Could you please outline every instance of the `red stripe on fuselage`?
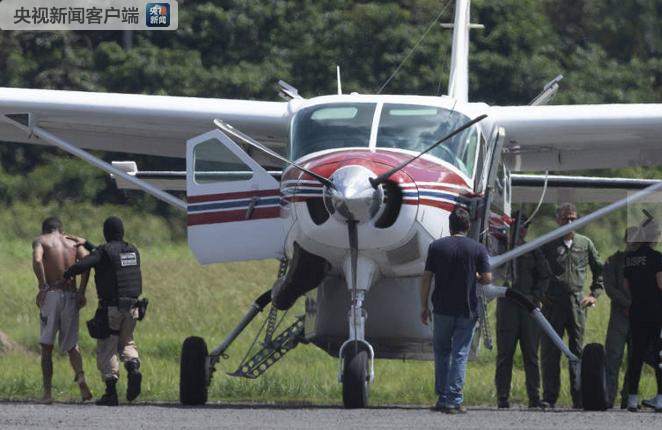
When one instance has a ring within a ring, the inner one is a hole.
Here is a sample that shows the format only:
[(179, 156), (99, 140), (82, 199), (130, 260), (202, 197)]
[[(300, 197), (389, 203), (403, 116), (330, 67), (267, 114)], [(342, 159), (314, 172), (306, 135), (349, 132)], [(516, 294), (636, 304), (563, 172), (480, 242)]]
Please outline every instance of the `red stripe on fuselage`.
[(255, 208), (249, 219), (246, 219), (247, 209), (229, 211), (213, 212), (198, 214), (189, 214), (187, 217), (187, 225), (190, 226), (221, 223), (243, 221), (250, 221), (260, 219), (276, 218), (280, 216), (280, 207), (269, 207), (265, 208)]
[(193, 196), (187, 196), (187, 203), (196, 203), (214, 201), (218, 201), (229, 200), (252, 197), (256, 196), (260, 197), (267, 196), (279, 196), (281, 192), (277, 189), (272, 189), (268, 190), (255, 190), (238, 192), (234, 192)]
[(429, 206), (442, 209), (451, 212), (455, 209), (456, 205), (452, 203), (441, 201), (425, 199), (420, 199), (419, 201), (419, 205), (422, 205)]
[[(325, 177), (330, 177), (338, 168), (349, 165), (361, 165), (370, 169), (376, 174), (380, 174), (412, 158), (410, 154), (380, 149), (375, 152), (365, 149), (348, 149), (317, 156), (306, 161), (303, 166)], [(400, 183), (423, 182), (435, 182), (441, 185), (450, 184), (457, 185), (471, 189), (469, 183), (461, 176), (448, 167), (438, 162), (420, 158), (407, 165), (401, 172), (396, 173), (391, 179)], [(281, 180), (314, 179), (294, 168), (287, 168)]]

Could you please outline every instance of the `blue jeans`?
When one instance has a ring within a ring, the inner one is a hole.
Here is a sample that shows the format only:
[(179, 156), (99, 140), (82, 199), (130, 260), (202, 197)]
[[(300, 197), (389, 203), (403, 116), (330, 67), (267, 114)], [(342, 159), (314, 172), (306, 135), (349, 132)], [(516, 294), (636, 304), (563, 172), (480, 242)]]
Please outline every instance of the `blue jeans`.
[(466, 367), (477, 318), (457, 317), (433, 313), (433, 346), (435, 362), (435, 390), (439, 397), (438, 406), (445, 406), (450, 407), (459, 406), (463, 401), (463, 389), (466, 373)]

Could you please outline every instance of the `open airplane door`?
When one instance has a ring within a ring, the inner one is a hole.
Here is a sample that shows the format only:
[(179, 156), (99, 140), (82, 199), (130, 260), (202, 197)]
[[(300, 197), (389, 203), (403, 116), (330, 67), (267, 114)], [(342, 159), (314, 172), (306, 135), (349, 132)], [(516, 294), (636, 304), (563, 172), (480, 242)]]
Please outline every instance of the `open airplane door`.
[(188, 243), (200, 264), (231, 261), (277, 258), (283, 255), (287, 218), (281, 218), (279, 182), (226, 135), (219, 130), (214, 130), (187, 140), (187, 187), (187, 211)]

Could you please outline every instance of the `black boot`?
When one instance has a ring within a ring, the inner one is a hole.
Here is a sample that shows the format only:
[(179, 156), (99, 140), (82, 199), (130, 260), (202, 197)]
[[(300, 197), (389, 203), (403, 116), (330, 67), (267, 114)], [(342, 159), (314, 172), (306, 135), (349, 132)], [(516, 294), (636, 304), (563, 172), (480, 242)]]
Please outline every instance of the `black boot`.
[(105, 406), (118, 406), (119, 403), (117, 394), (116, 387), (117, 380), (113, 378), (106, 380), (106, 390), (104, 394), (100, 399), (95, 402), (96, 405)]
[(142, 376), (139, 370), (140, 363), (137, 359), (133, 359), (125, 362), (125, 367), (127, 371), (128, 376), (127, 391), (126, 396), (128, 401), (132, 401), (137, 398), (141, 391), (141, 386)]

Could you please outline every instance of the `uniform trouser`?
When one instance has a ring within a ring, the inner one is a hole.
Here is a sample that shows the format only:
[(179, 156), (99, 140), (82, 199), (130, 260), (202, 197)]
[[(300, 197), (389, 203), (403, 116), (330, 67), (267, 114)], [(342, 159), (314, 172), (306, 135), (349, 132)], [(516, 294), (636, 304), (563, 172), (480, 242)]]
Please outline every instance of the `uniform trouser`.
[[(583, 347), (583, 339), (586, 319), (585, 310), (580, 307), (581, 294), (577, 294), (558, 298), (543, 306), (543, 313), (558, 335), (562, 337), (565, 331), (568, 336), (568, 345), (571, 352), (580, 358)], [(543, 388), (543, 400), (555, 405), (558, 399), (560, 387), (560, 360), (561, 352), (547, 336), (542, 336), (541, 347), (541, 357)], [(569, 364), (570, 390), (574, 406), (581, 406), (581, 392), (575, 388), (579, 369)]]
[(540, 375), (537, 349), (540, 333), (535, 321), (530, 317), (526, 311), (518, 305), (506, 299), (500, 298), (497, 303), (497, 360), (495, 376), (495, 382), (498, 399), (508, 399), (510, 394), (513, 359), (518, 340), (521, 350), (525, 369), (527, 394), (530, 401), (539, 400), (540, 380)]
[(662, 394), (662, 370), (659, 365), (660, 361), (660, 331), (662, 328), (659, 324), (648, 324), (631, 321), (631, 350), (629, 355), (628, 376), (629, 394), (638, 394), (639, 384), (644, 361), (650, 361), (654, 367), (657, 382), (658, 394)]
[(131, 360), (139, 358), (137, 349), (133, 337), (134, 330), (136, 325), (137, 309), (127, 310), (122, 310), (112, 306), (108, 308), (108, 317), (111, 334), (108, 338), (97, 341), (97, 366), (104, 380), (114, 379), (118, 379), (119, 375), (119, 361), (125, 362)]
[[(606, 374), (607, 392), (609, 403), (613, 405), (615, 401), (619, 375), (626, 344), (629, 344), (630, 328), (629, 318), (626, 316), (621, 308), (616, 307), (612, 304), (609, 323), (605, 342), (606, 358)], [(627, 400), (627, 372), (621, 392), (621, 400)], [(631, 347), (628, 346), (628, 352)]]

